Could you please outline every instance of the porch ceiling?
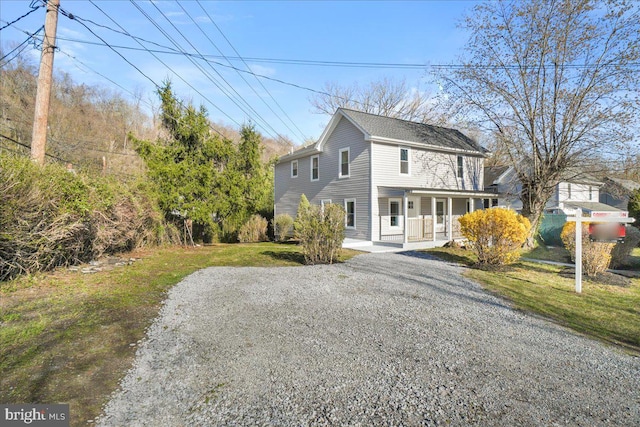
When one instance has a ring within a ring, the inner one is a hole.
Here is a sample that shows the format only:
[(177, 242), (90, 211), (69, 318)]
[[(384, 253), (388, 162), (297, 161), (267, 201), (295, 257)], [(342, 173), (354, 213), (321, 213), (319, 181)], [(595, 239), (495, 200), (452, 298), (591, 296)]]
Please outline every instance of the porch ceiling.
[(419, 188), (391, 187), (385, 186), (379, 186), (378, 188), (380, 196), (387, 197), (399, 197), (406, 193), (407, 194), (431, 196), (440, 196), (456, 198), (497, 198), (498, 194), (490, 192), (467, 190), (453, 190), (441, 189)]

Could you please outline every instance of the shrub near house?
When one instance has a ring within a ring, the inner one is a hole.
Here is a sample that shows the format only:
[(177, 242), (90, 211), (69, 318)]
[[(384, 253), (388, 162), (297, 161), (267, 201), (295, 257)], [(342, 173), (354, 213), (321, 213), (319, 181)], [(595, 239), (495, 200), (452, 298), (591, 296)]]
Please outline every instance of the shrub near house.
[(310, 205), (304, 193), (300, 200), (297, 217), (294, 226), (295, 237), (299, 240), (307, 264), (330, 264), (338, 259), (345, 235), (345, 210), (338, 204), (328, 204), (323, 207), (316, 205)]
[(478, 257), (479, 265), (499, 267), (516, 261), (519, 257), (521, 247), (527, 238), (530, 227), (529, 220), (509, 209), (497, 208), (480, 210), (464, 215), (459, 219), (462, 234), (466, 237)]
[[(611, 260), (611, 254), (615, 243), (608, 243), (591, 241), (589, 237), (589, 231), (588, 224), (582, 223), (582, 261), (584, 272), (591, 277), (603, 272), (607, 269)], [(561, 238), (566, 248), (570, 253), (573, 260), (575, 259), (576, 222), (567, 222), (563, 228)]]

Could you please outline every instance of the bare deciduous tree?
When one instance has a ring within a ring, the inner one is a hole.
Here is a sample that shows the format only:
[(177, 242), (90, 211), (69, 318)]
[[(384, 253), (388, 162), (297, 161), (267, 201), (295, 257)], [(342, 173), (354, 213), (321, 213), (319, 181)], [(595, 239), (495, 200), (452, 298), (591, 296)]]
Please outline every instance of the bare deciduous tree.
[(439, 110), (433, 98), (421, 90), (419, 86), (412, 87), (407, 84), (405, 79), (397, 80), (386, 77), (362, 87), (357, 83), (347, 86), (342, 86), (334, 82), (327, 82), (323, 88), (324, 94), (319, 94), (310, 99), (316, 113), (332, 115), (339, 108), (350, 109), (378, 115), (431, 124), (445, 124), (444, 114), (439, 114)]
[(442, 70), (437, 73), (451, 99), (463, 102), (468, 108), (465, 112), (485, 123), (498, 135), (498, 144), (516, 170), (522, 185), (523, 214), (532, 222), (531, 244), (545, 206), (555, 187), (567, 171), (578, 169), (600, 154), (610, 157), (629, 148), (637, 122), (639, 102), (640, 16), (638, 4), (619, 0), (535, 0), (531, 1), (499, 0), (478, 5), (463, 23), (471, 34), (461, 68), (452, 71)]

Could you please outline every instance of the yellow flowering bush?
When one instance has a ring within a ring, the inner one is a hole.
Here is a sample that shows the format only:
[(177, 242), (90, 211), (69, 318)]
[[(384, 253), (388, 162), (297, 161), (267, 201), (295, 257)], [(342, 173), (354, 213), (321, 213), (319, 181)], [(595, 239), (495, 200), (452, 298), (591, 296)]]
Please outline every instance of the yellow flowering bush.
[(492, 208), (485, 210), (479, 210), (466, 214), (459, 219), (462, 234), (467, 238), (471, 246), (478, 256), (478, 264), (486, 266), (503, 266), (514, 262), (519, 258), (521, 245), (525, 242), (531, 227), (529, 220), (512, 210), (501, 208)]
[[(587, 276), (593, 277), (607, 269), (611, 260), (611, 254), (615, 243), (593, 242), (589, 239), (588, 223), (582, 223), (582, 262), (583, 270)], [(561, 238), (566, 249), (570, 252), (572, 260), (575, 260), (575, 244), (576, 222), (567, 222), (563, 227), (561, 234)]]

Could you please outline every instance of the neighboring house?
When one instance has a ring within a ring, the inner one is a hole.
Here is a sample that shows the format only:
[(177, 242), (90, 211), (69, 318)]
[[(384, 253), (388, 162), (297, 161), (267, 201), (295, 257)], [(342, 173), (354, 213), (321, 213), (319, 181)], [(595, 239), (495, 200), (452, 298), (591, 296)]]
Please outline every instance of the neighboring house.
[(317, 142), (280, 158), (275, 167), (275, 214), (288, 214), (295, 217), (301, 195), (305, 194), (312, 204), (338, 203), (345, 208), (346, 246), (377, 243), (395, 244), (404, 247), (427, 247), (460, 237), (457, 218), (469, 211), (482, 207), (482, 199), (491, 196), (483, 191), (483, 168), (485, 150), (457, 130), (417, 123), (344, 109), (338, 109)]
[(506, 166), (491, 166), (484, 168), (484, 190), (490, 193), (494, 193), (493, 197), (484, 200), (484, 208), (496, 207), (500, 206), (505, 207), (510, 206), (515, 200), (519, 200), (519, 189), (510, 187), (518, 181), (514, 179), (515, 173), (512, 167)]
[(627, 210), (630, 197), (634, 191), (640, 189), (640, 183), (634, 181), (615, 178), (604, 178), (604, 184), (600, 191), (600, 202), (617, 208), (623, 210)]
[[(552, 196), (547, 203), (545, 209), (545, 213), (573, 215), (578, 208), (582, 209), (584, 213), (589, 214), (593, 212), (608, 211), (620, 211), (614, 206), (600, 202), (600, 189), (603, 183), (587, 176), (573, 177), (556, 185)], [(490, 205), (505, 207), (518, 211), (522, 210), (522, 203), (520, 199), (521, 184), (513, 166), (485, 167), (485, 180), (484, 187), (487, 192), (496, 192), (496, 197), (492, 199)]]

